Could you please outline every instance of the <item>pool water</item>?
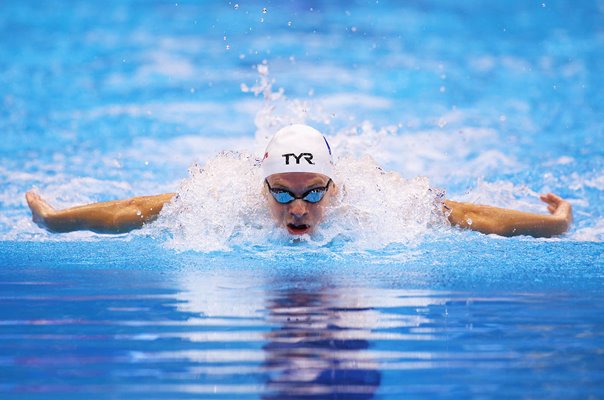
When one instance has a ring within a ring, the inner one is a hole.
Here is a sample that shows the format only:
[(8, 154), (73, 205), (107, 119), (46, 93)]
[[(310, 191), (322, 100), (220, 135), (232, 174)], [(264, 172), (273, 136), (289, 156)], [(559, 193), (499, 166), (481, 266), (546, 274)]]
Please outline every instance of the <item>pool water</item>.
[[(573, 4), (563, 1), (411, 1), (214, 2), (172, 1), (39, 2), (31, 0), (0, 3), (0, 301), (0, 393), (2, 398), (380, 398), (604, 398), (604, 246), (604, 79), (604, 2), (595, 0)], [(295, 243), (272, 225), (257, 193), (260, 180), (255, 164), (271, 132), (290, 122), (306, 122), (326, 132), (337, 157), (337, 180), (346, 190), (347, 209), (334, 209), (319, 234)], [(156, 223), (131, 234), (112, 236), (81, 232), (53, 236), (32, 223), (23, 195), (33, 188), (57, 207), (149, 194), (179, 191), (182, 195)], [(429, 194), (445, 191), (447, 198), (546, 213), (536, 195), (550, 190), (570, 200), (576, 219), (569, 233), (554, 239), (503, 238), (450, 228), (433, 216)]]

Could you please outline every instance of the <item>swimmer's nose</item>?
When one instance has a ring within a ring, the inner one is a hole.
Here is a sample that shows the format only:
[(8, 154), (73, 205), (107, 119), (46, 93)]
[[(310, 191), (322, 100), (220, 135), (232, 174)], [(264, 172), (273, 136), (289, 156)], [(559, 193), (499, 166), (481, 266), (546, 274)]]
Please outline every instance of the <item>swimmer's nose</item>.
[(297, 199), (290, 203), (289, 212), (291, 215), (297, 218), (300, 218), (304, 216), (308, 213), (308, 210), (306, 204), (303, 200), (299, 199)]

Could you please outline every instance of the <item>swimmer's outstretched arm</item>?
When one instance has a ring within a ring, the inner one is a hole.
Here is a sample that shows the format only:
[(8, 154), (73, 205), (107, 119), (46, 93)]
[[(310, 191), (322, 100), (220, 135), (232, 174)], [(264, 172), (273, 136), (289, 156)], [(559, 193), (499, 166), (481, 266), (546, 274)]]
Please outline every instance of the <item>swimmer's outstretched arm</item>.
[(547, 204), (547, 208), (550, 214), (536, 214), (488, 206), (457, 202), (449, 200), (445, 201), (444, 208), (452, 225), (481, 232), (485, 234), (496, 234), (502, 236), (530, 235), (536, 237), (549, 237), (566, 233), (572, 222), (572, 208), (569, 202), (556, 195), (550, 193), (545, 195), (541, 195), (540, 199)]
[(30, 191), (25, 194), (27, 202), (32, 212), (32, 219), (40, 226), (52, 232), (60, 233), (81, 230), (88, 230), (100, 233), (122, 233), (141, 228), (144, 223), (150, 222), (156, 219), (165, 203), (169, 202), (175, 195), (174, 193), (151, 196), (135, 197), (130, 199), (96, 203), (60, 210), (55, 209), (47, 203), (36, 193)]

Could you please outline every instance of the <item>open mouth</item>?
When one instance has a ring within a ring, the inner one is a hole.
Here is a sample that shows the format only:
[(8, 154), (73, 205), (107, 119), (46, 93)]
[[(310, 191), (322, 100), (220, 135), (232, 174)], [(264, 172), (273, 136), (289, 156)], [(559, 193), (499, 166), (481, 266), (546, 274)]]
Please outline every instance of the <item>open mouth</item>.
[(309, 232), (310, 230), (310, 226), (305, 224), (297, 224), (289, 223), (288, 225), (287, 223), (287, 228), (290, 233), (296, 235), (301, 235)]

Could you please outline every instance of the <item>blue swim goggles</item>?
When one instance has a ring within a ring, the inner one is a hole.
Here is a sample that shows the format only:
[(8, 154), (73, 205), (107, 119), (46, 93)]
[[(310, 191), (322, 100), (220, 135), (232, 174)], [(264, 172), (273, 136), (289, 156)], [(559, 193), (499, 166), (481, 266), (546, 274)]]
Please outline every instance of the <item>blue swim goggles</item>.
[(287, 204), (292, 202), (297, 199), (300, 199), (306, 202), (314, 204), (320, 202), (324, 196), (327, 191), (332, 180), (330, 178), (325, 187), (320, 187), (311, 189), (304, 193), (300, 196), (296, 196), (296, 195), (289, 191), (284, 189), (272, 188), (265, 178), (265, 182), (271, 194), (276, 201), (281, 204)]

